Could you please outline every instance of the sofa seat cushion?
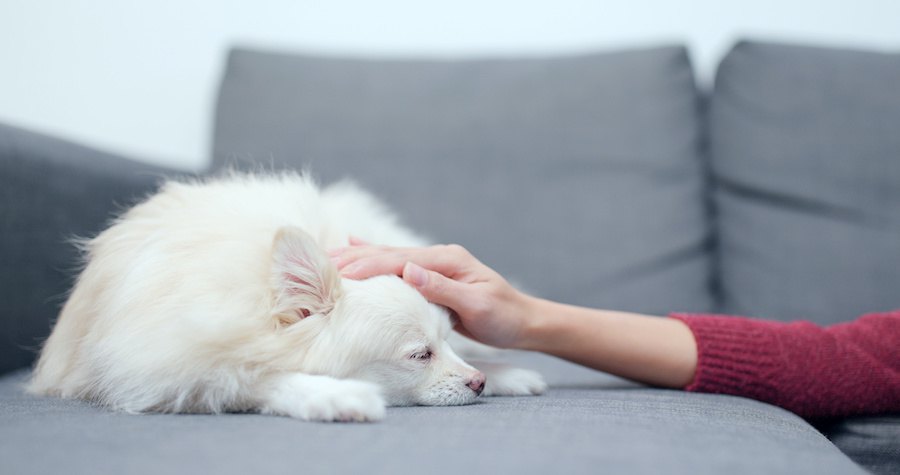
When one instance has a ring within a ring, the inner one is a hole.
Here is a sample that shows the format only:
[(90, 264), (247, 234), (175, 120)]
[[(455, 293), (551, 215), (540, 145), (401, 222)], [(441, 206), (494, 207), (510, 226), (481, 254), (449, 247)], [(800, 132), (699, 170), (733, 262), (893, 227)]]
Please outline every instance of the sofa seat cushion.
[(518, 398), (485, 398), (470, 406), (389, 408), (385, 421), (368, 424), (309, 423), (282, 417), (247, 414), (202, 415), (131, 415), (116, 413), (81, 402), (35, 397), (23, 393), (20, 384), (28, 375), (22, 371), (0, 379), (0, 453), (5, 473), (66, 473), (71, 475), (105, 473), (157, 474), (342, 473), (396, 474), (417, 471), (439, 474), (484, 473), (530, 473), (724, 474), (865, 474), (811, 425), (787, 411), (751, 400), (734, 397), (645, 388), (542, 355), (512, 353), (505, 358), (520, 365), (541, 370), (552, 387), (545, 396)]
[(900, 93), (900, 55), (751, 42), (741, 42), (725, 57), (718, 71), (710, 111), (710, 149), (714, 181), (723, 312), (790, 320), (802, 318), (825, 324), (857, 318), (861, 313), (900, 309)]
[(238, 166), (306, 168), (326, 182), (349, 176), (386, 200), (412, 227), (440, 242), (458, 242), (530, 291), (571, 303), (664, 314), (676, 310), (711, 309), (708, 242), (709, 226), (704, 205), (704, 174), (699, 151), (700, 125), (694, 79), (686, 51), (681, 47), (661, 47), (567, 57), (463, 60), (357, 59), (319, 57), (237, 49), (230, 54), (221, 88), (216, 119), (213, 160), (216, 167)]

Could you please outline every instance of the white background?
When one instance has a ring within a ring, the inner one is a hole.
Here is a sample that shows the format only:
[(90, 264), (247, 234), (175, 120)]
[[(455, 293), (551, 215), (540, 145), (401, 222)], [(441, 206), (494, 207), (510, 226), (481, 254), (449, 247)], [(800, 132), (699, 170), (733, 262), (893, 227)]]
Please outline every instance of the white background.
[(504, 0), (461, 0), (438, 2), (425, 0), (319, 1), (285, 0), (232, 1), (222, 0), (145, 1), (107, 0), (0, 0), (0, 120), (151, 162), (185, 169), (200, 170), (208, 161), (214, 99), (228, 46), (235, 44), (312, 52), (386, 56), (462, 56), (551, 54), (673, 42), (688, 44), (702, 82), (709, 83), (717, 61), (737, 37), (810, 42), (900, 51), (900, 0), (762, 0), (738, 2), (711, 0), (684, 2), (637, 0), (616, 2), (565, 0), (535, 2)]

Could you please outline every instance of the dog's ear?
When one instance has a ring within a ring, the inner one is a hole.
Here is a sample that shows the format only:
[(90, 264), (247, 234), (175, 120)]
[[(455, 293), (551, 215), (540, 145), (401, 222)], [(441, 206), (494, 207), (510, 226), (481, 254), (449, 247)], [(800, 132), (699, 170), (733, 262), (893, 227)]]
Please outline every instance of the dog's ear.
[(290, 324), (312, 315), (330, 313), (340, 292), (340, 279), (338, 271), (326, 254), (309, 234), (296, 227), (284, 227), (278, 230), (274, 239), (272, 254), (273, 262), (272, 272), (273, 284), (276, 295), (276, 306), (278, 319), (281, 324)]

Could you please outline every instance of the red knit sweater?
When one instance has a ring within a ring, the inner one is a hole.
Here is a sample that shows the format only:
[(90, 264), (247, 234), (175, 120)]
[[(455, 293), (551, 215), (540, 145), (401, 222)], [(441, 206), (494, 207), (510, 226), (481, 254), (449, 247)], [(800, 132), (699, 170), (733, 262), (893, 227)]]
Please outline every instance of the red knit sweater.
[(689, 391), (727, 394), (752, 398), (785, 408), (805, 418), (820, 418), (900, 412), (900, 310), (890, 312), (865, 315), (854, 321), (823, 327), (807, 322), (786, 323), (716, 315), (674, 314), (670, 316), (687, 324), (695, 336), (698, 350), (698, 361), (694, 381), (685, 388)]

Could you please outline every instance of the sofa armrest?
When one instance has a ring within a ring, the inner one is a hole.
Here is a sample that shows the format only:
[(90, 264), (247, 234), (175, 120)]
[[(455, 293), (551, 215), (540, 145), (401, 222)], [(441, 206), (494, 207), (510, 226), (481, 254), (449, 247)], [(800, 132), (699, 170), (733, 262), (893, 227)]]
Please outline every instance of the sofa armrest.
[(73, 237), (93, 236), (123, 207), (133, 203), (155, 188), (158, 182), (171, 171), (135, 162), (60, 140), (0, 124), (0, 374), (32, 363), (42, 341), (48, 334), (79, 266), (78, 252), (68, 240)]

